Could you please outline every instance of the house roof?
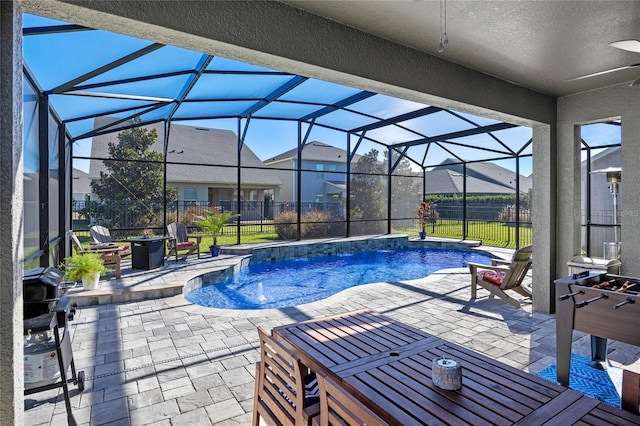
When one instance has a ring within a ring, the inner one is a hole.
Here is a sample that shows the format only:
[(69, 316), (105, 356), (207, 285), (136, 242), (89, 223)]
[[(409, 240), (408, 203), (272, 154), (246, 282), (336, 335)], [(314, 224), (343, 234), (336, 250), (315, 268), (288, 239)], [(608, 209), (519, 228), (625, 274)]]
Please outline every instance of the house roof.
[[(237, 182), (237, 168), (228, 166), (237, 164), (237, 156), (238, 138), (234, 132), (228, 130), (204, 128), (172, 124), (169, 131), (169, 140), (167, 154), (167, 181), (175, 183), (206, 183), (224, 186), (235, 186)], [(243, 184), (264, 187), (280, 186), (282, 182), (268, 170), (255, 169), (251, 167), (263, 168), (264, 164), (246, 144), (241, 151), (241, 163), (243, 167), (241, 176)], [(108, 158), (108, 142), (117, 142), (117, 135), (112, 133), (93, 137), (91, 152), (91, 158)], [(148, 129), (156, 129), (159, 136), (150, 149), (154, 151), (163, 152), (164, 126), (160, 123), (143, 126)], [(89, 175), (94, 179), (98, 178), (101, 171), (107, 171), (102, 160), (91, 159)], [(115, 120), (111, 118), (98, 118), (95, 123), (97, 129)]]
[[(345, 163), (347, 158), (347, 154), (346, 150), (339, 148), (317, 141), (312, 141), (305, 145), (302, 151), (302, 159), (309, 161), (319, 161), (328, 162)], [(265, 160), (265, 164), (268, 165), (284, 161), (293, 160), (297, 160), (297, 148), (294, 148), (269, 159)], [(356, 155), (353, 160), (356, 161), (360, 156)]]
[[(426, 172), (426, 194), (462, 194), (464, 190), (463, 174), (449, 169), (439, 169)], [(513, 190), (503, 185), (499, 185), (476, 177), (469, 176), (467, 179), (467, 194), (513, 194)]]
[[(490, 185), (496, 190), (492, 191), (481, 191), (479, 192), (504, 193), (512, 193), (516, 188), (516, 173), (513, 171), (490, 162), (467, 163), (466, 171), (469, 178), (467, 185), (468, 192), (475, 192), (470, 189), (471, 179), (476, 179), (486, 183), (486, 185)], [(463, 164), (450, 164), (457, 161), (450, 159), (433, 168), (432, 171), (446, 169), (458, 174), (463, 174)], [(532, 177), (520, 175), (519, 180), (520, 192), (528, 192), (532, 187)], [(500, 186), (505, 190), (498, 190)]]

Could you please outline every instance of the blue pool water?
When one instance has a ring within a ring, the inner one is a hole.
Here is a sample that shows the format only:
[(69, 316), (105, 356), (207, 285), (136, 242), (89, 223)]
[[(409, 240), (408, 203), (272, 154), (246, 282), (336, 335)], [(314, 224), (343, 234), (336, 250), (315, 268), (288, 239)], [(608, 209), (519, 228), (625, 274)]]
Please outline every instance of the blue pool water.
[(300, 258), (271, 262), (261, 262), (249, 265), (233, 277), (223, 281), (208, 284), (187, 294), (185, 298), (191, 303), (214, 308), (231, 309), (263, 309), (289, 307), (324, 299), (345, 289), (362, 284), (416, 279), (427, 276), (438, 270), (449, 268), (466, 267), (468, 262), (488, 263), (492, 257), (481, 253), (465, 250), (456, 250), (437, 248), (408, 248), (406, 249), (382, 250)]

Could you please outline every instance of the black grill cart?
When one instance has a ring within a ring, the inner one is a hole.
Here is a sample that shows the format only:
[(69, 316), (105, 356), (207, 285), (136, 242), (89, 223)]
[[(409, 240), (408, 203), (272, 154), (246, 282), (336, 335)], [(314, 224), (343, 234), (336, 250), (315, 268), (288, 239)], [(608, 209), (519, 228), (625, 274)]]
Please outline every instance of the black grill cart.
[[(78, 386), (79, 393), (84, 390), (84, 372), (76, 373), (71, 344), (71, 338), (68, 324), (73, 318), (75, 307), (70, 297), (64, 295), (66, 290), (62, 284), (63, 273), (55, 268), (36, 268), (25, 271), (23, 280), (24, 310), (23, 324), (24, 338), (24, 394), (27, 395), (62, 387), (64, 395), (68, 421), (68, 425), (77, 425), (71, 410), (68, 385), (69, 381)], [(71, 379), (66, 378), (70, 367)]]

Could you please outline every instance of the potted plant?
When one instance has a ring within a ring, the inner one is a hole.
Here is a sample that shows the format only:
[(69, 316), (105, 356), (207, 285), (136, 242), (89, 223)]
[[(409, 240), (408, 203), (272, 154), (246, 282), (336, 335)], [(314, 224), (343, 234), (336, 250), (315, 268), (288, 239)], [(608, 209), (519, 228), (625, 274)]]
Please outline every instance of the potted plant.
[(426, 225), (431, 222), (435, 220), (435, 206), (433, 202), (428, 202), (424, 201), (419, 204), (417, 208), (416, 213), (420, 226), (420, 239), (426, 239)]
[(213, 235), (213, 244), (209, 248), (211, 256), (218, 256), (220, 252), (220, 248), (217, 244), (217, 237), (220, 232), (226, 223), (233, 218), (238, 217), (238, 214), (234, 214), (229, 211), (222, 212), (212, 211), (206, 211), (203, 216), (197, 216), (195, 222), (197, 226), (204, 229)]
[(65, 270), (65, 276), (71, 281), (79, 281), (81, 280), (85, 289), (93, 289), (97, 288), (100, 276), (105, 274), (107, 271), (99, 254), (95, 253), (86, 253), (82, 254), (74, 254), (73, 256), (65, 258), (64, 268)]

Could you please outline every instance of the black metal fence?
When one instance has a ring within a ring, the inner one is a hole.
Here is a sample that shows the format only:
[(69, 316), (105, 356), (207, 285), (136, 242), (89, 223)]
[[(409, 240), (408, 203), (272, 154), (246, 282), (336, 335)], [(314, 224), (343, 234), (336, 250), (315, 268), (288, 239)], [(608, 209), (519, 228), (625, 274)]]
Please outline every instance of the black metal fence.
[[(437, 204), (435, 219), (427, 226), (427, 234), (440, 237), (476, 239), (493, 246), (515, 247), (517, 239), (519, 247), (531, 243), (531, 218), (529, 209), (520, 209), (519, 222), (516, 221), (516, 210), (514, 205), (470, 204), (464, 209), (462, 204)], [(236, 233), (235, 228), (238, 223), (241, 235), (264, 234), (275, 234), (285, 239), (293, 238), (297, 231), (297, 203), (268, 201), (241, 201), (239, 205), (236, 201), (209, 202), (187, 201), (177, 201), (167, 206), (166, 217), (167, 223), (178, 221), (195, 228), (198, 217), (209, 211), (240, 213), (239, 222), (232, 221), (223, 233)], [(135, 235), (150, 231), (160, 234), (164, 233), (162, 203), (152, 203), (144, 209), (126, 208), (113, 209), (109, 206), (80, 202), (74, 202), (74, 230), (85, 230), (93, 224), (100, 224), (111, 228), (121, 235)], [(346, 235), (346, 211), (343, 203), (302, 203), (301, 216), (303, 238)], [(416, 235), (419, 231), (418, 222), (413, 214), (406, 216), (407, 212), (413, 212), (415, 206), (394, 206), (392, 225), (393, 231)], [(386, 233), (385, 217), (351, 221), (351, 235)], [(397, 217), (399, 211), (405, 217)]]
[[(633, 217), (625, 216), (623, 212), (619, 212), (618, 219), (614, 221), (613, 210), (592, 210), (588, 221), (583, 210), (582, 215), (582, 247), (583, 254), (593, 257), (604, 257), (605, 253), (604, 245), (613, 242), (620, 242), (621, 222), (626, 219), (634, 219)], [(616, 227), (618, 231), (618, 237), (616, 237)]]

